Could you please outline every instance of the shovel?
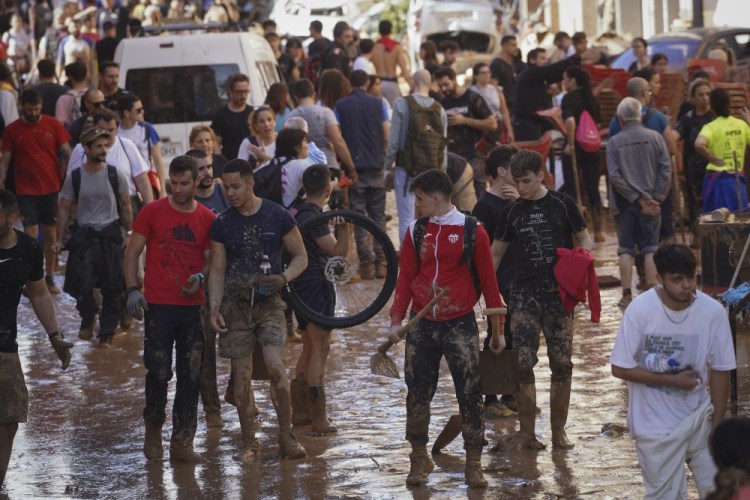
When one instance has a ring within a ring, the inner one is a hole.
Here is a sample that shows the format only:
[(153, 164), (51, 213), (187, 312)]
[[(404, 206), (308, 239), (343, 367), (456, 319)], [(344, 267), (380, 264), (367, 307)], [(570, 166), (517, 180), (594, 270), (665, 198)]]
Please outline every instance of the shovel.
[[(387, 356), (387, 351), (395, 344), (389, 340), (379, 346), (378, 351), (371, 357), (370, 361), (371, 373), (377, 375), (381, 375), (392, 378), (400, 378), (399, 372), (394, 360)], [(398, 333), (399, 337), (403, 339), (406, 333), (418, 323), (436, 303), (444, 297), (447, 293), (449, 289), (442, 289), (437, 295), (401, 328)]]

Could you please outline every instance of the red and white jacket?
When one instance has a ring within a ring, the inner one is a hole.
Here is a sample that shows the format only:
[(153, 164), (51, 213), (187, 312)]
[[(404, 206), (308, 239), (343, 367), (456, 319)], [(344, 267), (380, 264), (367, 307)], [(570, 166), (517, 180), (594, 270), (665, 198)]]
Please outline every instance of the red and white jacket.
[[(478, 298), (470, 271), (466, 263), (459, 263), (463, 253), (463, 242), (465, 215), (454, 208), (445, 215), (430, 218), (425, 230), (421, 248), (421, 266), (418, 262), (413, 239), (415, 221), (411, 222), (401, 249), (399, 271), (394, 300), (390, 311), (391, 325), (399, 325), (405, 317), (410, 303), (413, 312), (418, 312), (444, 288), (449, 289), (449, 293), (428, 312), (425, 318), (434, 321), (444, 321), (457, 318), (472, 312)], [(479, 278), (487, 308), (506, 307), (500, 294), (492, 259), (489, 237), (482, 225), (477, 223), (474, 255), (475, 268)]]

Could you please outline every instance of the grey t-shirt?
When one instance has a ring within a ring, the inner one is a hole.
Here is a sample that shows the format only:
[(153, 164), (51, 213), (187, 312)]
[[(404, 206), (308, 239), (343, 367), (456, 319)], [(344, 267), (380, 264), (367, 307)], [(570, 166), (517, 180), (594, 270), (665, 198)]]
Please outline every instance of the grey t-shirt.
[[(72, 175), (67, 175), (64, 181), (60, 196), (65, 199), (77, 204), (77, 224), (82, 227), (90, 227), (97, 231), (102, 229), (119, 219), (117, 208), (117, 200), (113, 192), (108, 176), (107, 167), (93, 173), (89, 172), (84, 168), (80, 168), (81, 180), (79, 196), (76, 202), (72, 181)], [(127, 179), (121, 171), (117, 170), (119, 193), (128, 193), (128, 184)]]
[(306, 104), (298, 107), (290, 112), (285, 119), (296, 116), (301, 117), (307, 122), (309, 139), (313, 141), (319, 149), (325, 153), (327, 160), (328, 167), (338, 169), (339, 167), (334, 150), (328, 138), (327, 129), (330, 125), (339, 125), (333, 110), (323, 106)]

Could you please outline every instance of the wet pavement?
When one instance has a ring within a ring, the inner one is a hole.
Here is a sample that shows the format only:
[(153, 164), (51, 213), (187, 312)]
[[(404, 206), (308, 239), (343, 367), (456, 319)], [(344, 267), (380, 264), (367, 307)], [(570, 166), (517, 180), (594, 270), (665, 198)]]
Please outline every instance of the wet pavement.
[[(488, 451), (502, 434), (513, 432), (517, 425), (515, 418), (486, 421), (486, 437), (490, 444), (482, 458), (488, 489), (470, 492), (463, 482), (464, 450), (460, 436), (434, 459), (436, 466), (425, 487), (409, 490), (404, 483), (409, 469), (409, 444), (404, 440), (406, 387), (403, 380), (372, 376), (368, 361), (386, 335), (387, 308), (365, 325), (335, 333), (328, 366), (329, 415), (340, 431), (329, 437), (307, 437), (308, 426), (294, 428), (309, 457), (294, 461), (279, 461), (275, 417), (265, 381), (254, 383), (258, 403), (262, 466), (247, 468), (231, 458), (240, 445), (240, 428), (235, 408), (222, 403), (223, 429), (207, 429), (200, 406), (195, 449), (206, 461), (196, 466), (162, 463), (148, 465), (142, 453), (144, 386), (142, 323), (115, 336), (113, 349), (98, 349), (95, 341), (77, 340), (78, 321), (72, 299), (64, 295), (54, 298), (63, 329), (76, 343), (70, 368), (64, 373), (25, 298), (19, 310), (19, 349), (29, 390), (30, 420), (19, 427), (4, 490), (10, 498), (147, 498), (151, 499), (204, 498), (496, 498), (543, 499), (574, 498), (593, 499), (640, 498), (644, 494), (633, 441), (620, 431), (626, 422), (627, 392), (623, 382), (613, 378), (607, 361), (621, 317), (619, 288), (603, 289), (601, 324), (590, 324), (588, 310), (579, 306), (576, 313), (573, 388), (567, 434), (576, 447), (569, 451)], [(457, 409), (450, 375), (444, 362), (439, 387), (432, 405), (431, 441)], [(550, 444), (549, 405), (549, 371), (543, 342), (536, 374), (540, 410), (536, 430), (542, 442)], [(598, 273), (617, 276), (615, 236), (610, 230), (605, 244), (596, 244)], [(748, 343), (743, 335), (739, 349), (740, 401), (748, 399)], [(284, 358), (290, 374), (302, 346), (290, 343)], [(219, 359), (219, 388), (227, 386), (229, 362)], [(403, 342), (391, 350), (403, 375)], [(171, 422), (169, 413), (163, 439), (167, 447)], [(169, 411), (174, 394), (174, 379), (170, 384)], [(740, 404), (740, 414), (748, 415), (748, 403)], [(691, 498), (698, 497), (691, 483)], [(603, 432), (604, 424), (616, 426)], [(395, 220), (389, 229), (395, 233)]]

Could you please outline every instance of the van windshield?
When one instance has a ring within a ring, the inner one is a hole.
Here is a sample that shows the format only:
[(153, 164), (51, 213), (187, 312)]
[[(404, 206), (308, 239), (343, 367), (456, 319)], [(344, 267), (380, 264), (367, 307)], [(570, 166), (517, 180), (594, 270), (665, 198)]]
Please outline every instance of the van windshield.
[(146, 110), (146, 119), (153, 124), (177, 123), (211, 121), (217, 113), (228, 101), (225, 83), (228, 76), (239, 71), (238, 64), (218, 64), (216, 65), (205, 65), (138, 69), (128, 70), (126, 77), (126, 88), (141, 98)]

